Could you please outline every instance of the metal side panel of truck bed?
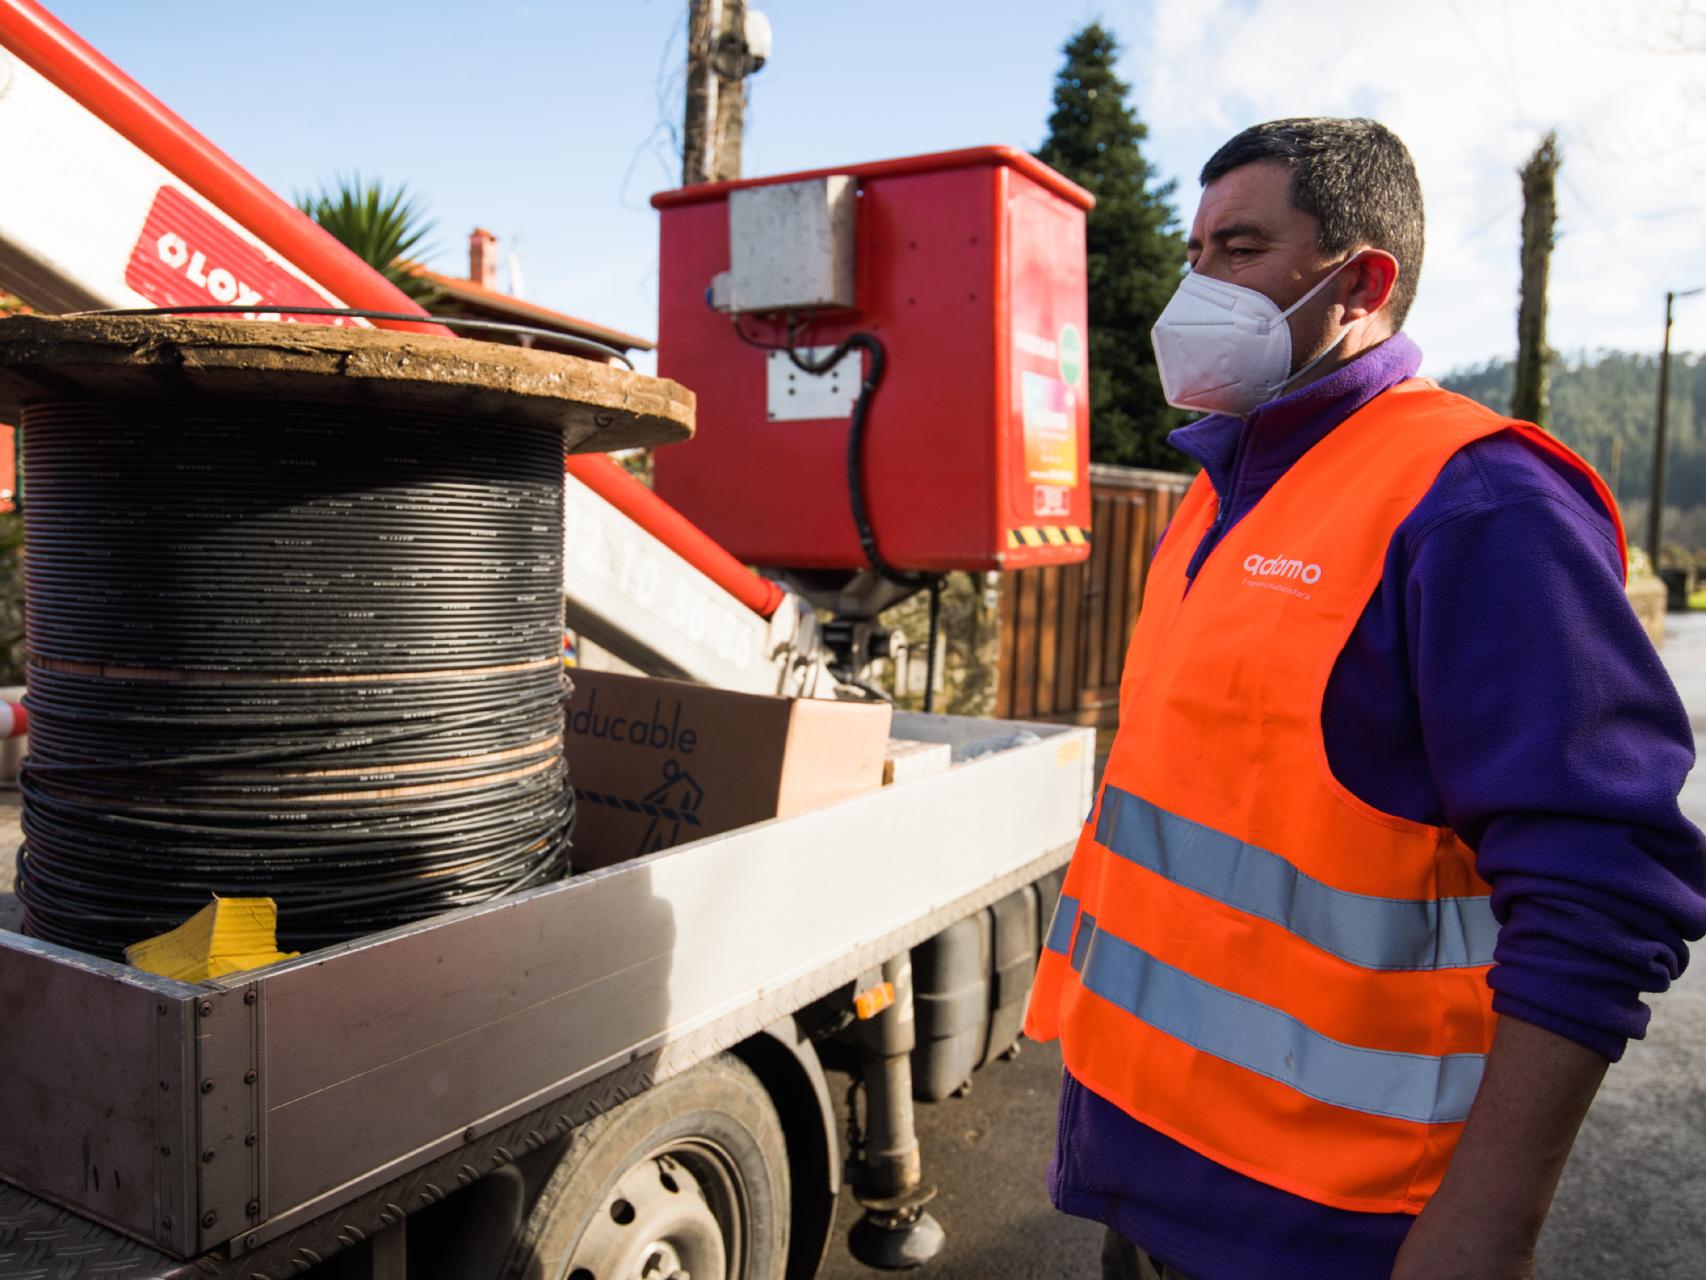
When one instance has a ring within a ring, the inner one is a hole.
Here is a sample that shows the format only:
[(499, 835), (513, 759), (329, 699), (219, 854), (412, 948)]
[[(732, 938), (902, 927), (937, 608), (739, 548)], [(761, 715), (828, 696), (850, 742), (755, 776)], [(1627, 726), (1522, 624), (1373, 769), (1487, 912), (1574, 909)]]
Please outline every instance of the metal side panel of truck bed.
[(5, 932), (0, 941), (0, 1276), (283, 1276), (372, 1233), (629, 1097), (745, 1039), (1064, 862), (1091, 800), (1093, 734), (1076, 728), (897, 714), (896, 736), (953, 744), (954, 768), (809, 813), (703, 839), (642, 859), (202, 986), (175, 983)]

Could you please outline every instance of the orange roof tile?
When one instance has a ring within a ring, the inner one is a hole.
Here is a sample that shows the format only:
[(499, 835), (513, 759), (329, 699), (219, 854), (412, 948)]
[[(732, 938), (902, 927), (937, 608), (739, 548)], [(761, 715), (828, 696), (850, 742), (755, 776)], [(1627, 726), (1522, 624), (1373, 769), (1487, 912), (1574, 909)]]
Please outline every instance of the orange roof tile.
[(624, 350), (652, 351), (656, 344), (645, 338), (580, 319), (482, 286), (470, 280), (440, 274), (415, 264), (410, 264), (413, 273), (428, 280), (445, 296), (476, 310), (495, 313), (504, 318), (593, 340)]

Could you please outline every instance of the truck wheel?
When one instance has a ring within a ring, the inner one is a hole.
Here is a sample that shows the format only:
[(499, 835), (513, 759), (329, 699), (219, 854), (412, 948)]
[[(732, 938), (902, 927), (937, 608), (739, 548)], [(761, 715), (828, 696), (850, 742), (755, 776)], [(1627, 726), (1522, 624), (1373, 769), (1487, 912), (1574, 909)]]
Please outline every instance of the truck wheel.
[(775, 1109), (757, 1076), (734, 1056), (724, 1054), (657, 1086), (578, 1129), (543, 1188), (518, 1238), (505, 1274), (530, 1280), (782, 1280), (787, 1260), (790, 1193), (785, 1139)]

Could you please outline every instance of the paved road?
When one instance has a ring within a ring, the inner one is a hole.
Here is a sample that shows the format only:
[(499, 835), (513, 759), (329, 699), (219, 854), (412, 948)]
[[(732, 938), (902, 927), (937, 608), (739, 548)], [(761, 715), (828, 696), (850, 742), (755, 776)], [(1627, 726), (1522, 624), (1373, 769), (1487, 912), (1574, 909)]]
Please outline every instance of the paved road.
[[(1102, 1232), (1098, 1225), (1056, 1213), (1047, 1199), (1044, 1176), (1054, 1136), (1054, 1104), (1062, 1065), (1057, 1047), (1026, 1043), (1017, 1060), (996, 1062), (976, 1075), (969, 1095), (919, 1108), (920, 1136), (927, 1177), (942, 1189), (931, 1210), (947, 1231), (945, 1252), (920, 1275), (936, 1280), (1090, 1280), (1099, 1275), (1096, 1259)], [(867, 1280), (887, 1274), (861, 1266), (842, 1248), (833, 1250), (818, 1280)], [(860, 1216), (856, 1201), (844, 1190), (837, 1220), (843, 1233)], [(830, 1077), (838, 1105), (845, 1092), (845, 1077)]]
[[(1706, 946), (1697, 946), (1694, 965), (1671, 991), (1651, 1002), (1655, 1013), (1647, 1038), (1630, 1046), (1623, 1062), (1613, 1068), (1588, 1118), (1566, 1173), (1541, 1243), (1540, 1276), (1545, 1280), (1607, 1280), (1612, 1277), (1646, 1280), (1699, 1280), (1706, 1275)], [(1698, 757), (1706, 752), (1706, 613), (1668, 617), (1663, 656), (1690, 712)], [(1706, 769), (1696, 768), (1683, 792), (1683, 809), (1697, 825), (1706, 826)]]
[[(1585, 1124), (1540, 1245), (1540, 1280), (1702, 1280), (1706, 1275), (1706, 945), (1694, 966), (1673, 990), (1656, 1001), (1648, 1039), (1634, 1044), (1610, 1075)], [(920, 1131), (928, 1176), (945, 1188), (935, 1210), (949, 1233), (945, 1251), (927, 1273), (948, 1280), (1095, 1280), (1098, 1228), (1054, 1213), (1047, 1202), (1043, 1175), (1054, 1133), (1054, 1096), (1061, 1062), (1053, 1046), (1028, 1045), (1016, 1063), (997, 1063), (979, 1074), (970, 1096), (920, 1110)], [(1706, 753), (1706, 614), (1671, 617), (1663, 654), (1693, 718), (1698, 754)], [(824, 1280), (868, 1280), (882, 1273), (865, 1269), (839, 1249), (821, 1274)], [(1696, 769), (1684, 794), (1684, 809), (1695, 822), (1706, 827), (1706, 769)], [(857, 1218), (857, 1205), (844, 1195), (840, 1220), (843, 1229)]]

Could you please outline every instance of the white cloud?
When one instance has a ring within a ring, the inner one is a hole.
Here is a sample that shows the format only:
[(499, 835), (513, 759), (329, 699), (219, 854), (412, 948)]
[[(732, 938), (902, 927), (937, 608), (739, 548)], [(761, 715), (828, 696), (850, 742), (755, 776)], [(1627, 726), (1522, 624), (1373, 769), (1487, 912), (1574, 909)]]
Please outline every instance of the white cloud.
[[(1644, 6), (1607, 0), (1313, 0), (1159, 0), (1122, 27), (1132, 47), (1126, 72), (1136, 81), (1136, 103), (1151, 129), (1151, 156), (1164, 171), (1178, 174), (1181, 214), (1188, 219), (1196, 198), (1195, 170), (1219, 142), (1247, 124), (1287, 115), (1364, 114), (1379, 118), (1402, 136), (1415, 156), (1428, 204), (1428, 249), (1419, 296), (1409, 324), (1435, 371), (1513, 351), (1521, 200), (1517, 171), (1547, 128), (1558, 128), (1564, 154), (1550, 298), (1550, 341), (1559, 350), (1600, 347), (1657, 348), (1664, 291), (1706, 284), (1706, 238), (1701, 232), (1706, 193), (1706, 40), (1687, 0), (1653, 0)], [(1680, 308), (1674, 342), (1681, 348), (1706, 349), (1706, 301)], [(1677, 52), (1678, 37), (1698, 42), (1693, 53)]]

